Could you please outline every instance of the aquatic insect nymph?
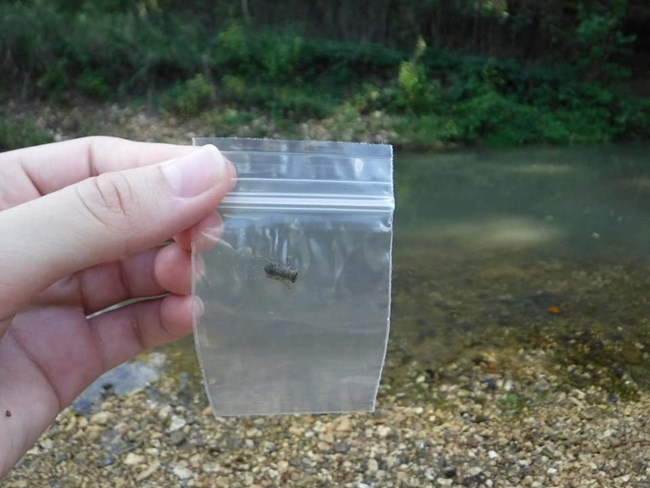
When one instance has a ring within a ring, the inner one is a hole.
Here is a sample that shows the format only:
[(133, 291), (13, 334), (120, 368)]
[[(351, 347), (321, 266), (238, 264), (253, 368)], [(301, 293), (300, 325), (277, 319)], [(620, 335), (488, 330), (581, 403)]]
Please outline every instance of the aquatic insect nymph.
[(270, 278), (276, 279), (287, 282), (295, 283), (297, 278), (298, 272), (297, 270), (293, 269), (287, 265), (272, 262), (264, 265), (264, 270), (267, 276)]

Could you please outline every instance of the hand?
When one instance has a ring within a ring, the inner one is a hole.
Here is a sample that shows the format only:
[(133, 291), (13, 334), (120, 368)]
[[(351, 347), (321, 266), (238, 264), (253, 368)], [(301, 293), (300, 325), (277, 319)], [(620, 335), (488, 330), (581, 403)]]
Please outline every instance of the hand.
[[(202, 250), (217, 241), (221, 222), (214, 209), (234, 182), (234, 169), (214, 146), (197, 148), (159, 144), (139, 143), (113, 138), (91, 137), (0, 154), (0, 479), (21, 457), (62, 410), (99, 375), (148, 348), (172, 341), (192, 332), (192, 312), (201, 312), (201, 304), (191, 299), (191, 240)], [(135, 303), (98, 315), (92, 314), (128, 299), (166, 294), (163, 298)], [(160, 245), (172, 237), (173, 243)]]

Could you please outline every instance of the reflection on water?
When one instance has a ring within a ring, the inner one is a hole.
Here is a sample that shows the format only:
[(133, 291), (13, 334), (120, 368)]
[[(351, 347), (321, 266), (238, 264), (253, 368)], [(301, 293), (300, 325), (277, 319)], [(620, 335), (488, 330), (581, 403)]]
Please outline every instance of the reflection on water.
[[(594, 148), (526, 149), (502, 151), (463, 151), (445, 154), (396, 155), (397, 210), (395, 224), (392, 328), (385, 378), (399, 388), (403, 368), (415, 361), (421, 370), (434, 371), (441, 365), (491, 349), (503, 351), (552, 346), (551, 359), (558, 364), (583, 364), (590, 374), (568, 373), (568, 381), (580, 386), (583, 381), (599, 382), (620, 396), (634, 393), (633, 388), (650, 388), (649, 260), (650, 228), (650, 168), (647, 146), (615, 146)], [(164, 349), (170, 374), (189, 370), (199, 380), (192, 342), (188, 340)]]

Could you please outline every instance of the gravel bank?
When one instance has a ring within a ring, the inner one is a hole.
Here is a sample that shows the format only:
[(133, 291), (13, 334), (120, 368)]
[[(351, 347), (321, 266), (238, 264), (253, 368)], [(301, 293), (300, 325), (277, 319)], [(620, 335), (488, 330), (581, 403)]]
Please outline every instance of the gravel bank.
[(504, 370), (493, 363), (499, 359), (486, 354), (480, 360), (452, 363), (440, 369), (438, 377), (453, 377), (453, 381), (436, 380), (417, 372), (417, 364), (408, 365), (414, 381), (393, 388), (389, 374), (380, 394), (379, 409), (373, 414), (302, 416), (231, 419), (213, 417), (202, 392), (191, 382), (165, 378), (140, 391), (123, 396), (108, 395), (98, 410), (81, 416), (67, 409), (2, 485), (8, 488), (40, 486), (62, 487), (73, 486), (149, 487), (166, 486), (269, 487), (408, 487), (433, 486), (498, 487), (650, 487), (650, 396), (643, 392), (637, 401), (618, 401), (598, 386), (580, 390), (567, 385), (547, 366), (545, 351), (514, 352), (513, 370)]

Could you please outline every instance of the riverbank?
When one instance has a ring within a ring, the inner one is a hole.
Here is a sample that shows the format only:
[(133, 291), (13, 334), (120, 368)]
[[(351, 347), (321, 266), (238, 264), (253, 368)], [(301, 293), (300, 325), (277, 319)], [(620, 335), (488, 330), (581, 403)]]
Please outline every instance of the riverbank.
[[(586, 128), (593, 138), (574, 132), (567, 128), (558, 128), (557, 138), (529, 137), (516, 131), (506, 135), (507, 126), (503, 124), (498, 133), (486, 138), (458, 138), (453, 135), (458, 129), (456, 121), (435, 116), (422, 116), (390, 113), (382, 109), (362, 111), (349, 104), (344, 104), (327, 116), (295, 119), (279, 117), (259, 108), (242, 109), (228, 104), (220, 105), (190, 116), (183, 116), (141, 103), (103, 103), (82, 99), (75, 103), (59, 104), (41, 101), (29, 102), (9, 100), (0, 109), (0, 151), (89, 135), (108, 135), (140, 140), (186, 144), (194, 137), (206, 136), (328, 140), (393, 144), (400, 151), (438, 151), (470, 146), (517, 146), (537, 142), (563, 145), (609, 142), (613, 136)], [(507, 115), (509, 109), (496, 106), (490, 109), (502, 117)], [(649, 134), (638, 133), (633, 139), (644, 140)], [(492, 117), (476, 112), (477, 117)], [(531, 112), (527, 117), (536, 118), (535, 113)]]
[(3, 483), (6, 488), (85, 486), (141, 487), (172, 486), (263, 487), (409, 487), (442, 486), (488, 487), (511, 486), (538, 487), (646, 487), (650, 481), (650, 419), (650, 396), (644, 392), (636, 402), (611, 402), (606, 391), (596, 387), (581, 389), (558, 386), (558, 377), (545, 367), (545, 353), (520, 351), (512, 356), (516, 358), (517, 378), (489, 355), (471, 365), (453, 362), (440, 370), (441, 377), (452, 376), (454, 381), (429, 385), (430, 378), (418, 376), (414, 381), (423, 395), (417, 401), (400, 391), (403, 385), (384, 382), (375, 414), (270, 417), (237, 419), (213, 418), (203, 392), (194, 390), (182, 377), (162, 379), (140, 391), (123, 396), (108, 395), (99, 410), (82, 416), (67, 409)]
[[(180, 117), (139, 106), (97, 103), (85, 101), (77, 105), (67, 107), (54, 104), (36, 102), (26, 103), (11, 101), (0, 110), (0, 123), (4, 120), (5, 126), (0, 125), (0, 148), (7, 150), (23, 146), (99, 134), (140, 140), (184, 144), (190, 144), (192, 137), (212, 136), (227, 137), (255, 137), (301, 139), (336, 140), (363, 142), (390, 143), (397, 141), (398, 133), (393, 129), (394, 120), (379, 112), (367, 117), (358, 117), (343, 121), (336, 117), (293, 124), (275, 120), (260, 112), (244, 113), (228, 107), (190, 118)], [(450, 143), (444, 147), (453, 147)]]

